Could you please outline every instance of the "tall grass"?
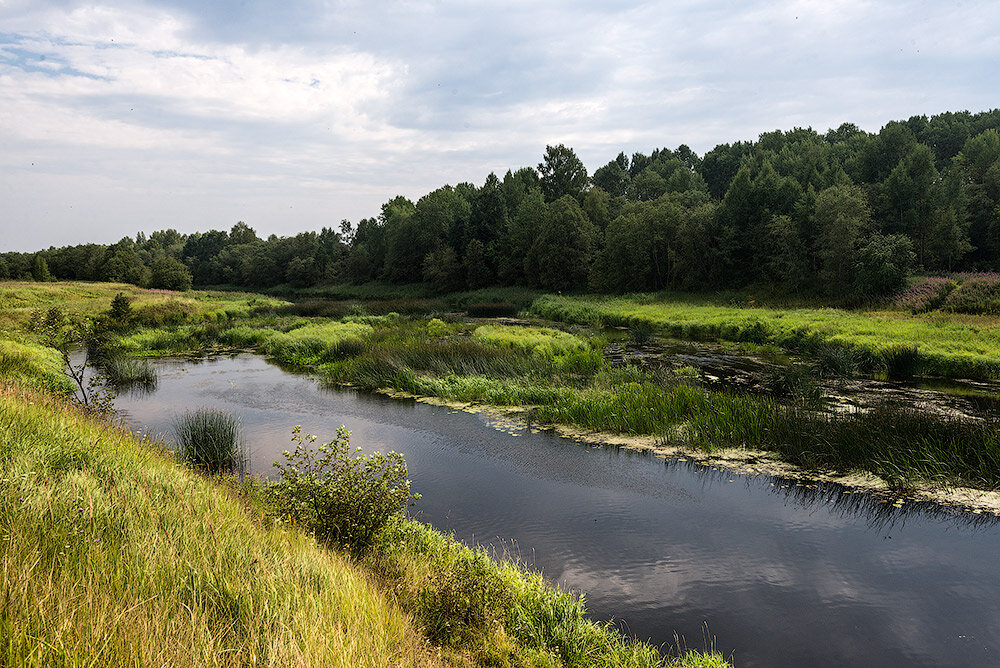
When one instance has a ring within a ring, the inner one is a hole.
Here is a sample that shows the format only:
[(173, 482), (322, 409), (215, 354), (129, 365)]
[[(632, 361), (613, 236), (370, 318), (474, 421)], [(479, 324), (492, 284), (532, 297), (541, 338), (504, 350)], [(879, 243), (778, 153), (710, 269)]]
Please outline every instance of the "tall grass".
[(240, 422), (238, 418), (229, 413), (216, 409), (203, 408), (186, 412), (175, 419), (173, 428), (181, 459), (197, 469), (211, 474), (222, 473), (240, 473), (245, 469), (246, 457), (240, 431)]
[[(413, 622), (388, 595), (380, 592), (365, 569), (318, 545), (303, 533), (259, 522), (240, 501), (127, 434), (39, 394), (23, 394), (8, 388), (0, 390), (0, 524), (4, 529), (0, 553), (0, 664), (7, 666), (351, 666), (366, 667), (442, 665)], [(463, 665), (461, 651), (451, 665)]]
[(770, 343), (809, 354), (834, 346), (853, 350), (862, 358), (878, 361), (886, 350), (898, 345), (911, 346), (919, 344), (925, 372), (954, 377), (1000, 378), (1000, 321), (983, 316), (951, 315), (939, 312), (917, 315), (896, 311), (852, 311), (828, 308), (746, 308), (704, 300), (696, 302), (667, 295), (661, 299), (648, 296), (613, 298), (598, 296), (573, 297), (548, 295), (539, 298), (532, 304), (531, 313), (552, 320), (602, 327), (611, 326), (629, 327), (648, 322), (658, 333), (686, 340), (724, 340), (755, 343)]
[(42, 391), (51, 392), (64, 395), (71, 395), (76, 388), (64, 372), (64, 363), (59, 353), (54, 349), (31, 342), (0, 338), (0, 380), (4, 380)]
[(433, 642), (448, 647), (472, 647), (477, 665), (600, 666), (660, 667), (665, 666), (719, 668), (728, 665), (719, 655), (695, 652), (665, 660), (653, 646), (623, 637), (613, 625), (589, 621), (581, 597), (550, 587), (538, 573), (527, 571), (513, 560), (497, 561), (483, 550), (470, 548), (426, 525), (398, 517), (387, 526), (364, 561), (381, 580), (394, 590), (401, 606), (411, 612)]
[(118, 355), (112, 355), (102, 362), (101, 367), (106, 379), (115, 387), (122, 388), (137, 385), (155, 386), (157, 378), (156, 368), (150, 360)]

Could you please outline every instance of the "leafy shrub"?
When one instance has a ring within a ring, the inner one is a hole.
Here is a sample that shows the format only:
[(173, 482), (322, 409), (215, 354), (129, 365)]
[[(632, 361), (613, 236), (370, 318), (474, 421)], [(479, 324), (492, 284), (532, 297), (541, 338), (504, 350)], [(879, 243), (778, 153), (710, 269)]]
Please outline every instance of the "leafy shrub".
[(449, 327), (445, 322), (437, 318), (432, 318), (427, 325), (427, 330), (428, 334), (434, 337), (439, 337), (447, 335), (449, 332)]
[(285, 461), (273, 463), (280, 473), (279, 480), (267, 486), (267, 496), (277, 513), (314, 533), (318, 539), (360, 555), (371, 546), (378, 533), (390, 518), (420, 496), (411, 493), (407, 469), (401, 454), (390, 451), (386, 453), (376, 452), (365, 457), (357, 447), (352, 454), (350, 446), (350, 432), (342, 426), (338, 430), (336, 439), (314, 449), (309, 446), (317, 439), (311, 435), (302, 436), (300, 426), (293, 429), (294, 452), (283, 452)]
[(181, 459), (196, 468), (211, 474), (240, 472), (245, 468), (246, 459), (240, 435), (240, 420), (228, 412), (215, 409), (203, 408), (186, 412), (174, 421), (174, 431), (178, 444)]

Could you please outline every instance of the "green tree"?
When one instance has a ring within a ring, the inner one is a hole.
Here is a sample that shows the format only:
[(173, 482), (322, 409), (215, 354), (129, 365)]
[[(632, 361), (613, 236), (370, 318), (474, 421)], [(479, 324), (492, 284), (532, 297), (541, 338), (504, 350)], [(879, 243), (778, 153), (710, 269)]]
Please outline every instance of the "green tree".
[(851, 286), (857, 250), (862, 236), (871, 229), (871, 212), (864, 192), (856, 186), (838, 185), (823, 190), (817, 196), (815, 208), (815, 224), (818, 230), (817, 255), (821, 262), (821, 277), (828, 293), (835, 294), (842, 293)]
[(490, 269), (490, 263), (487, 259), (486, 246), (478, 239), (471, 239), (465, 250), (463, 262), (468, 289), (478, 289), (486, 286), (492, 281), (492, 273)]
[(182, 291), (190, 290), (192, 284), (192, 277), (190, 272), (184, 264), (173, 257), (160, 256), (153, 260), (150, 270), (149, 287), (163, 289)]
[(526, 266), (528, 277), (542, 288), (560, 291), (582, 287), (586, 284), (590, 267), (590, 257), (596, 230), (573, 196), (567, 194), (550, 204), (537, 236), (528, 254)]
[(891, 235), (873, 234), (858, 251), (854, 269), (854, 287), (855, 295), (860, 298), (875, 298), (891, 294), (904, 288), (915, 258), (912, 241), (903, 235)]
[(571, 148), (561, 144), (555, 146), (547, 145), (542, 162), (538, 166), (538, 171), (540, 175), (540, 184), (546, 202), (553, 202), (567, 195), (573, 197), (579, 202), (588, 183), (588, 177), (587, 170)]
[(46, 259), (40, 254), (35, 254), (32, 266), (31, 273), (33, 280), (40, 282), (45, 282), (53, 280)]
[(431, 284), (432, 288), (439, 293), (446, 293), (460, 290), (463, 286), (463, 268), (453, 248), (447, 244), (443, 244), (425, 256), (422, 268), (423, 279)]

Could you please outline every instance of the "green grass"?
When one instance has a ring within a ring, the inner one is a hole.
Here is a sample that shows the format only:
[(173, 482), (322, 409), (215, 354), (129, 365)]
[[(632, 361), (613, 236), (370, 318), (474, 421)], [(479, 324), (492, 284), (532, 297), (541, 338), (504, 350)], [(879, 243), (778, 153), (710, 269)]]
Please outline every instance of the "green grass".
[(139, 384), (150, 386), (155, 385), (157, 378), (156, 369), (148, 359), (142, 359), (115, 354), (103, 361), (101, 365), (101, 370), (111, 384), (116, 387), (121, 388)]
[(959, 315), (936, 312), (917, 315), (900, 311), (852, 311), (828, 308), (752, 308), (715, 304), (707, 298), (681, 300), (668, 295), (641, 295), (617, 298), (598, 296), (569, 297), (548, 295), (536, 300), (530, 308), (535, 315), (552, 320), (596, 326), (631, 326), (637, 323), (648, 323), (663, 335), (690, 340), (725, 340), (754, 343), (773, 343), (783, 347), (811, 352), (825, 346), (848, 347), (877, 361), (897, 346), (917, 346), (924, 373), (942, 376), (1000, 378), (1000, 320), (986, 316)]
[(197, 469), (207, 473), (242, 473), (245, 466), (246, 456), (243, 450), (239, 419), (228, 413), (208, 407), (186, 412), (175, 419), (173, 429), (178, 448), (178, 456), (185, 462)]
[(120, 292), (131, 299), (134, 312), (139, 322), (154, 326), (192, 321), (220, 321), (247, 316), (253, 313), (279, 307), (286, 302), (267, 297), (245, 293), (223, 293), (202, 291), (175, 292), (164, 290), (147, 290), (128, 284), (110, 283), (1, 281), (0, 286), (0, 330), (13, 330), (23, 328), (36, 312), (56, 305), (72, 316), (93, 316), (107, 310), (114, 296)]
[(52, 396), (0, 384), (0, 526), (5, 527), (0, 549), (0, 663), (12, 666), (87, 665), (118, 666), (170, 665), (369, 666), (495, 665), (512, 666), (726, 666), (720, 656), (695, 652), (664, 660), (653, 647), (622, 637), (614, 627), (588, 620), (580, 598), (548, 586), (540, 575), (492, 558), (426, 526), (398, 517), (378, 536), (376, 546), (358, 563), (325, 548), (299, 530), (269, 521), (260, 503), (260, 484), (250, 479), (222, 484), (181, 467), (158, 446), (94, 418)]
[(174, 464), (172, 460), (125, 432), (99, 423), (53, 399), (8, 388), (0, 389), (0, 525), (4, 528), (0, 559), (0, 663), (7, 666), (153, 666), (258, 665), (281, 666), (430, 666), (438, 663), (410, 616), (376, 587), (364, 569), (321, 547), (301, 532), (261, 524), (238, 502), (210, 481)]
[(554, 357), (575, 351), (585, 351), (589, 349), (589, 345), (574, 335), (554, 329), (541, 327), (529, 327), (498, 325), (483, 325), (475, 329), (472, 334), (473, 339), (484, 344), (500, 347), (525, 348), (542, 355)]
[(65, 373), (62, 357), (56, 350), (33, 342), (0, 338), (0, 380), (4, 380), (39, 390), (68, 396), (74, 392), (75, 386)]

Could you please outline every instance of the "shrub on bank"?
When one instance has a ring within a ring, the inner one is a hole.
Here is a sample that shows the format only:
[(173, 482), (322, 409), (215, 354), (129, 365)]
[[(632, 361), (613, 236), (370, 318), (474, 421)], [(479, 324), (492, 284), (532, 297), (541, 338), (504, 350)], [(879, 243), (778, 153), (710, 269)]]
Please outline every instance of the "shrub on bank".
[(401, 454), (376, 452), (366, 456), (350, 449), (350, 432), (341, 426), (334, 441), (312, 448), (317, 437), (309, 435), (303, 437), (299, 427), (295, 427), (292, 440), (296, 444), (294, 452), (284, 451), (285, 462), (274, 462), (280, 476), (278, 480), (266, 486), (266, 495), (278, 515), (309, 531), (322, 541), (347, 550), (356, 555), (366, 552), (385, 523), (420, 496), (411, 493), (406, 467)]

